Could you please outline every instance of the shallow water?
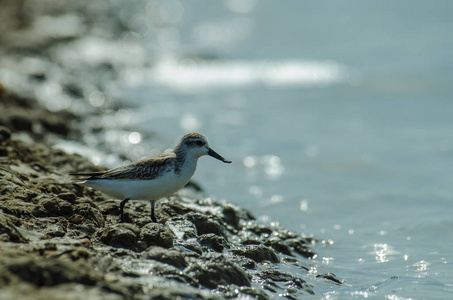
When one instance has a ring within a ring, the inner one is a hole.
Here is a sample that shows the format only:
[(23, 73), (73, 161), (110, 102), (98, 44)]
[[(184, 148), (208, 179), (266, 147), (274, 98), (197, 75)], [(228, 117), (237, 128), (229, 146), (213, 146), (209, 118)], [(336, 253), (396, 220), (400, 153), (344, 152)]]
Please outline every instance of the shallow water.
[[(346, 282), (340, 286), (317, 286), (317, 297), (345, 299), (354, 298), (420, 299), (447, 298), (453, 291), (452, 252), (453, 160), (452, 39), (453, 22), (449, 14), (453, 9), (453, 3), (446, 1), (361, 2), (292, 1), (287, 3), (228, 0), (221, 2), (200, 1), (187, 3), (177, 1), (151, 2), (143, 13), (131, 14), (131, 22), (135, 21), (137, 32), (156, 62), (152, 68), (124, 74), (124, 85), (120, 90), (121, 99), (136, 107), (125, 114), (129, 127), (139, 131), (125, 137), (137, 149), (131, 154), (137, 158), (147, 153), (172, 147), (185, 132), (198, 131), (208, 136), (211, 147), (234, 164), (226, 165), (209, 158), (201, 158), (195, 178), (211, 196), (236, 203), (252, 210), (255, 215), (278, 222), (292, 229), (333, 241), (333, 245), (317, 247), (318, 256), (316, 260)], [(156, 137), (149, 142), (145, 137), (152, 134)]]

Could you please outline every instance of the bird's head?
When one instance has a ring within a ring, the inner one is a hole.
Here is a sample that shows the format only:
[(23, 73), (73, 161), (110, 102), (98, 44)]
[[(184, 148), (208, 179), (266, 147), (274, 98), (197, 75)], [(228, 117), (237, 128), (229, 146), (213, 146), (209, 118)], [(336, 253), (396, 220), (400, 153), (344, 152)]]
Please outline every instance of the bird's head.
[(210, 148), (206, 137), (198, 133), (190, 133), (183, 136), (178, 147), (183, 147), (189, 153), (198, 158), (204, 155), (208, 155), (213, 157), (225, 163), (231, 163), (231, 161), (227, 161), (220, 155)]

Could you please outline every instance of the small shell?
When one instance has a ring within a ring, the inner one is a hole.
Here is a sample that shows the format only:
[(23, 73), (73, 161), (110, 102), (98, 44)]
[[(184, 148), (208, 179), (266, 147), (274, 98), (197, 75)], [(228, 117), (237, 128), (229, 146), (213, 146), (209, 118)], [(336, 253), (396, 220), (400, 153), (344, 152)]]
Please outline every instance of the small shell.
[(80, 224), (84, 222), (85, 221), (85, 217), (81, 215), (77, 214), (74, 215), (70, 217), (69, 217), (68, 221), (75, 224)]

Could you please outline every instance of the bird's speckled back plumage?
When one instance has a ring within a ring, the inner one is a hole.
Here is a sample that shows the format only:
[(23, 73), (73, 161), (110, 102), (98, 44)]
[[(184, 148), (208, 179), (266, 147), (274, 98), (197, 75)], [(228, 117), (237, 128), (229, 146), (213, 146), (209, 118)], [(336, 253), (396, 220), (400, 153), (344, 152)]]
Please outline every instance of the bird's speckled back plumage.
[(105, 179), (122, 179), (127, 180), (127, 179), (150, 180), (173, 170), (176, 163), (176, 157), (175, 153), (170, 152), (168, 153), (162, 153), (149, 158), (143, 159), (121, 167), (106, 171), (87, 173), (74, 173), (70, 175), (83, 176), (76, 179), (80, 180)]

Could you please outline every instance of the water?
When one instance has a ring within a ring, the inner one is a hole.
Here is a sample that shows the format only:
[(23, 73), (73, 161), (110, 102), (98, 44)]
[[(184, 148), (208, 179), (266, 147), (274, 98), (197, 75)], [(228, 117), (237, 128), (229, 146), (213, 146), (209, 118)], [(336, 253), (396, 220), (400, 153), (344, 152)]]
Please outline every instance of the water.
[(240, 204), (262, 218), (274, 220), (291, 229), (334, 241), (332, 246), (317, 246), (318, 262), (346, 281), (343, 286), (319, 285), (315, 291), (318, 297), (340, 299), (360, 298), (413, 299), (447, 299), (453, 291), (452, 252), (453, 170), (453, 103), (452, 99), (453, 3), (448, 1), (350, 1), (346, 2), (310, 1), (202, 1), (180, 2), (174, 0), (147, 4), (146, 9), (134, 16), (136, 30), (155, 61), (154, 67), (125, 74), (121, 98), (137, 107), (130, 112), (129, 126), (144, 134), (156, 134), (152, 141), (131, 139), (143, 148), (134, 155), (139, 157), (151, 148), (162, 150), (173, 146), (184, 133), (197, 130), (207, 136), (213, 149), (234, 163), (228, 166), (208, 158), (201, 158), (195, 178), (212, 197)]

